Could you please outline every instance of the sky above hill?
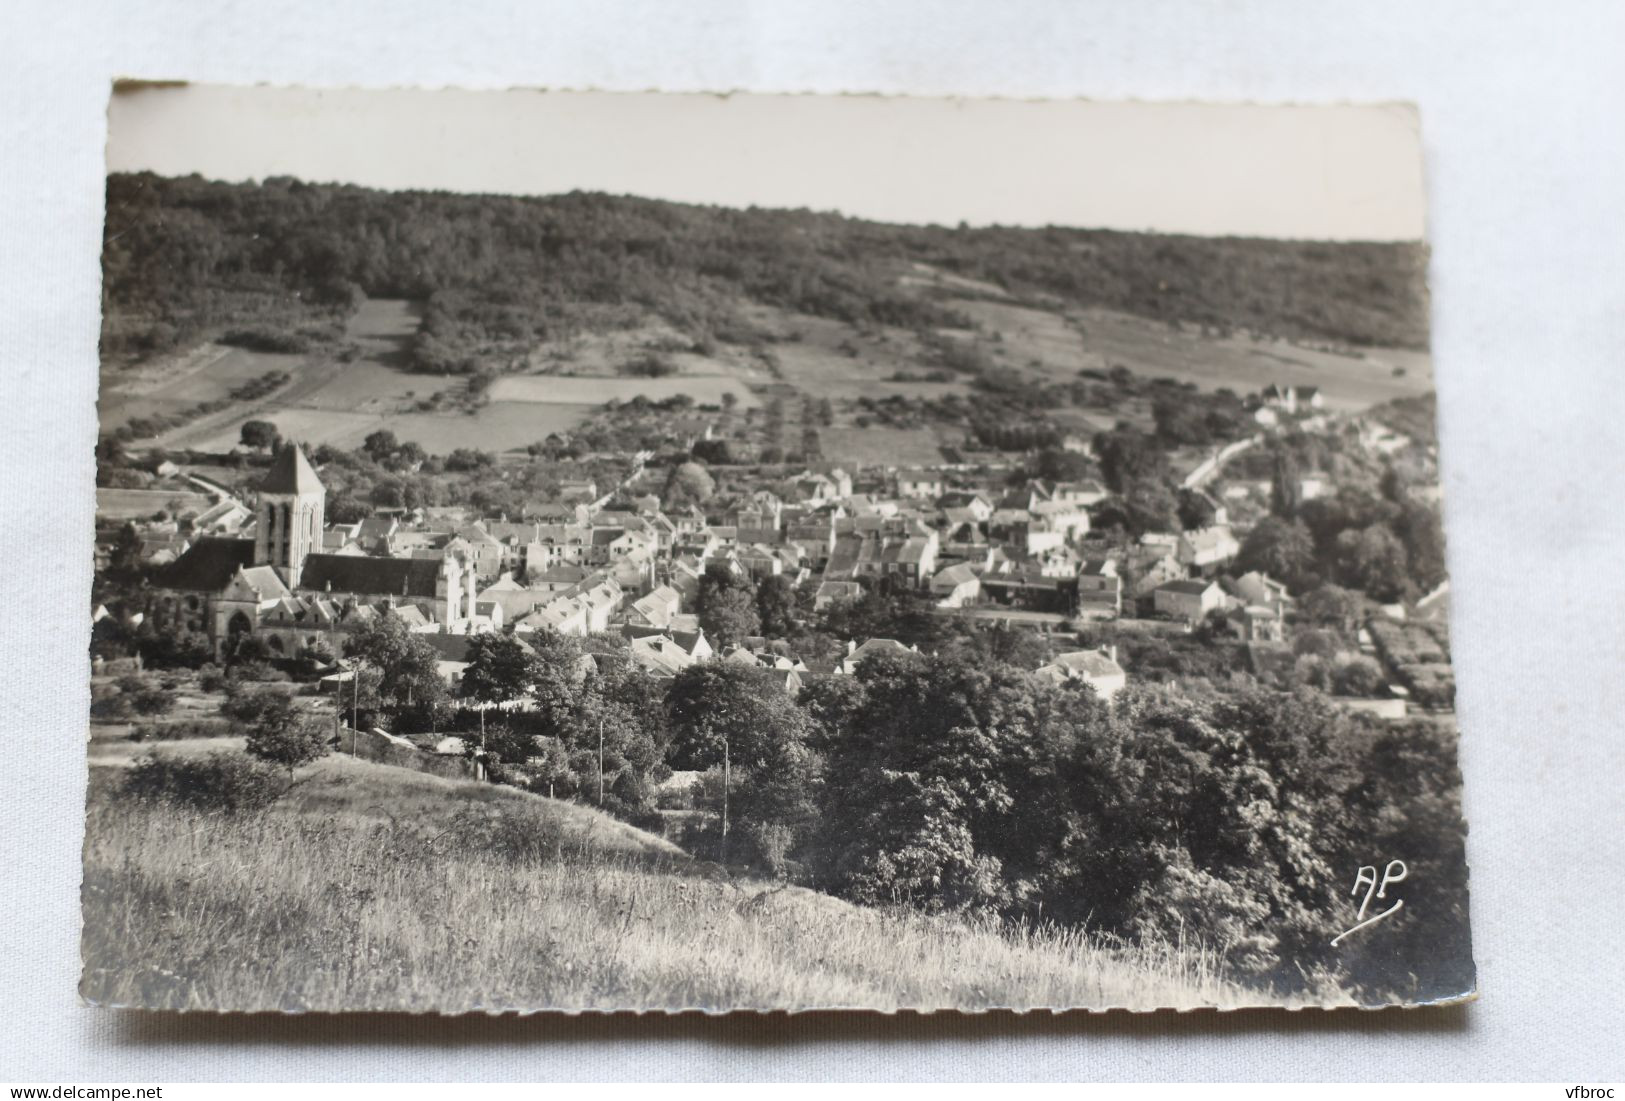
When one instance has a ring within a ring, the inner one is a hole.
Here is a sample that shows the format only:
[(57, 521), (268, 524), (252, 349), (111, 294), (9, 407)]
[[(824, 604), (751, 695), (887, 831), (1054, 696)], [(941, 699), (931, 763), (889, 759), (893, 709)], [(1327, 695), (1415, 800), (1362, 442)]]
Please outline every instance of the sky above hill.
[(1418, 240), (1426, 233), (1419, 117), (1406, 105), (1281, 106), (940, 99), (893, 97), (428, 90), (327, 90), (207, 85), (146, 85), (116, 90), (109, 111), (108, 169), (242, 181), (281, 175), (383, 188), (534, 194), (587, 190), (729, 206), (804, 207), (894, 223), (1053, 225), (1157, 232), (1338, 240)]

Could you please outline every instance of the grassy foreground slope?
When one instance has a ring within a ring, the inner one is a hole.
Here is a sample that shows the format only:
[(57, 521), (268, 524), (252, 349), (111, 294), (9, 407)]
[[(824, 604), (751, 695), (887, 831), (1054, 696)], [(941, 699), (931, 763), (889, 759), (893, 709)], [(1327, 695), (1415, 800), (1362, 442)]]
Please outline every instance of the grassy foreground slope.
[(1186, 1007), (1259, 1003), (1264, 997), (1216, 977), (1216, 959), (1194, 949), (1124, 950), (1057, 929), (1014, 933), (978, 923), (864, 909), (805, 889), (727, 877), (713, 865), (698, 864), (666, 842), (592, 810), (487, 785), (452, 781), (347, 758), (332, 758), (312, 768), (290, 795), (264, 814), (225, 818), (109, 798), (119, 768), (95, 767), (85, 849), (83, 997), (100, 1005), (249, 1010), (409, 1010), (786, 1008)]

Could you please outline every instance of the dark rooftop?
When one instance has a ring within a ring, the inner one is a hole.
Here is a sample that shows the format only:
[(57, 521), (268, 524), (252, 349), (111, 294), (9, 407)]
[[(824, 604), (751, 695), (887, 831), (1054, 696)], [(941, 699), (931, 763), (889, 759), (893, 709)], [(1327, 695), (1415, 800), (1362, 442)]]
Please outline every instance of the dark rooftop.
[(240, 568), (251, 565), (254, 557), (254, 543), (253, 539), (212, 537), (199, 539), (180, 557), (163, 567), (154, 575), (153, 584), (160, 588), (213, 592), (223, 589)]
[(297, 443), (282, 448), (274, 458), (266, 475), (259, 487), (260, 493), (289, 494), (321, 493), (324, 487)]
[(361, 595), (434, 598), (440, 570), (440, 558), (397, 558), (328, 554), (310, 554), (305, 559), (300, 582), (300, 589)]

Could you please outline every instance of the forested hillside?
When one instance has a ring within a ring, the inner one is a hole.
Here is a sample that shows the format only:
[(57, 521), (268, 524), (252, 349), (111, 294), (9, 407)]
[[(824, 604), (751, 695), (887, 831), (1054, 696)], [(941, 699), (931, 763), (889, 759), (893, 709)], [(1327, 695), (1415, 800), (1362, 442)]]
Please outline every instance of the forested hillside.
[(1021, 299), (1107, 307), (1150, 318), (1313, 341), (1417, 348), (1426, 346), (1425, 245), (1397, 243), (1343, 244), (1183, 237), (1088, 230), (893, 226), (800, 210), (724, 209), (583, 192), (536, 198), (380, 191), (283, 179), (240, 185), (142, 174), (110, 176), (104, 250), (104, 357), (114, 360), (162, 350), (206, 336), (273, 350), (293, 350), (336, 337), (356, 295), (426, 300), (425, 327), (412, 351), (413, 368), (471, 372), (501, 350), (582, 331), (605, 331), (658, 317), (698, 341), (758, 341), (747, 307), (764, 304), (861, 325), (886, 324), (918, 329), (970, 324), (925, 289), (898, 281), (911, 262), (993, 285)]

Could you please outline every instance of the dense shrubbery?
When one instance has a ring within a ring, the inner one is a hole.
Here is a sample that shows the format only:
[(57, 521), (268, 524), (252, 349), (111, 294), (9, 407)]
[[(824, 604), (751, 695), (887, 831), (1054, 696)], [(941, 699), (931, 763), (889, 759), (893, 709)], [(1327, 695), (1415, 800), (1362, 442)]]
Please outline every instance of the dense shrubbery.
[(200, 810), (227, 813), (244, 813), (263, 810), (283, 795), (288, 784), (277, 768), (235, 751), (219, 751), (203, 756), (172, 754), (143, 758), (135, 762), (124, 778), (120, 791), (124, 797), (146, 801), (166, 801)]
[[(1054, 921), (1151, 943), (1193, 936), (1224, 948), (1232, 967), (1285, 988), (1309, 982), (1316, 970), (1343, 967), (1367, 990), (1468, 981), (1470, 965), (1456, 954), (1466, 918), (1456, 771), (1451, 739), (1427, 723), (1385, 724), (1340, 712), (1321, 693), (1245, 690), (1199, 697), (1152, 685), (1131, 688), (1110, 708), (1086, 688), (1053, 685), (1002, 659), (998, 640), (960, 639), (939, 656), (883, 655), (866, 660), (853, 678), (814, 679), (795, 700), (764, 669), (710, 662), (681, 672), (660, 701), (643, 696), (633, 708), (602, 713), (590, 673), (574, 678), (576, 645), (536, 660), (493, 638), (473, 667), (483, 676), (527, 680), (543, 704), (533, 715), (509, 717), (486, 731), (488, 763), (511, 782), (596, 802), (596, 716), (605, 713), (606, 808), (637, 821), (651, 812), (647, 783), (659, 763), (702, 773), (704, 780), (682, 800), (709, 814), (683, 836), (698, 851), (812, 883), (859, 902)], [(1393, 929), (1374, 930), (1357, 953), (1331, 951), (1329, 939), (1349, 923), (1345, 895), (1357, 867), (1401, 850), (1414, 872), (1416, 907)], [(1306, 654), (1300, 661), (1321, 663), (1327, 687), (1354, 688), (1366, 665)]]
[(1230, 390), (1205, 391), (1197, 389), (1194, 384), (1179, 385), (1163, 383), (1156, 386), (1153, 392), (1152, 408), (1157, 437), (1167, 445), (1204, 447), (1229, 442), (1246, 436), (1255, 427), (1240, 397)]
[[(1342, 715), (1317, 694), (1250, 693), (1199, 700), (1155, 689), (1136, 689), (1110, 710), (1086, 691), (1045, 685), (1014, 667), (919, 658), (867, 661), (838, 705), (820, 701), (826, 745), (819, 813), (799, 852), (829, 887), (858, 899), (1046, 917), (1135, 937), (1198, 935), (1228, 948), (1232, 963), (1291, 986), (1316, 966), (1337, 964), (1328, 941), (1348, 923), (1342, 897), (1357, 867), (1372, 860), (1365, 825), (1379, 818), (1426, 887), (1431, 908), (1418, 911), (1413, 931), (1386, 931), (1354, 977), (1369, 984), (1405, 982), (1405, 975), (1464, 969), (1465, 961), (1440, 953), (1466, 921), (1459, 817), (1452, 819), (1458, 783), (1451, 744), (1424, 723), (1390, 727)], [(1394, 761), (1401, 748), (1409, 757), (1404, 775)], [(1398, 953), (1398, 966), (1382, 961), (1381, 951)]]

